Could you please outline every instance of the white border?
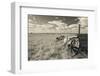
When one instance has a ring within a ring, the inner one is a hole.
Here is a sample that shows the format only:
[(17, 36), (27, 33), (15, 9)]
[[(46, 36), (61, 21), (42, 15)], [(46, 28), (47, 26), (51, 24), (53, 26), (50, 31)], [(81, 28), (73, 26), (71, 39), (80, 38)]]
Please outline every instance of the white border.
[[(93, 60), (94, 60), (93, 56), (94, 52), (95, 49), (93, 47), (95, 46), (90, 42), (93, 41), (94, 43), (96, 42), (92, 40), (95, 40), (95, 36), (93, 35), (96, 35), (95, 28), (94, 30), (95, 26), (95, 11), (96, 11), (93, 7), (92, 9), (90, 8), (86, 8), (80, 7), (82, 8), (78, 7), (79, 8), (75, 7), (71, 7), (71, 6), (67, 8), (60, 8), (46, 7), (40, 6), (42, 7), (37, 7), (32, 4), (24, 3), (12, 3), (12, 62), (11, 60), (12, 64), (12, 70), (10, 70), (14, 73), (32, 72), (42, 72), (58, 70), (63, 70), (72, 69), (70, 68), (74, 69), (78, 67), (79, 68), (88, 68), (94, 65)], [(88, 30), (89, 34), (89, 47), (92, 47), (88, 49), (92, 51), (93, 52), (89, 53), (89, 59), (85, 59), (81, 60), (77, 59), (73, 60), (59, 60), (51, 61), (53, 60), (47, 61), (42, 61), (36, 62), (38, 61), (27, 62), (27, 53), (23, 51), (28, 51), (26, 50), (27, 48), (27, 18), (27, 14), (30, 14), (28, 13), (32, 14), (49, 15), (62, 15), (66, 16), (67, 15), (80, 16), (78, 15), (83, 16), (88, 16), (89, 18), (89, 27), (88, 25), (89, 31)], [(61, 13), (56, 13), (56, 11), (58, 11)], [(50, 12), (48, 12), (44, 11), (46, 10)], [(67, 13), (69, 14), (64, 14)], [(51, 13), (52, 12), (54, 13)]]

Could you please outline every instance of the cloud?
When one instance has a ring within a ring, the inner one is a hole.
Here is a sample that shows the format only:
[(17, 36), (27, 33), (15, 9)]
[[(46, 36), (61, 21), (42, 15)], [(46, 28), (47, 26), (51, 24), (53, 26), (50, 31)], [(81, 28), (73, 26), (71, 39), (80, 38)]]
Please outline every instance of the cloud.
[[(67, 24), (63, 22), (60, 20), (54, 20), (52, 21), (47, 22), (49, 23), (43, 24), (32, 24), (30, 21), (29, 26), (29, 32), (35, 32), (36, 34), (36, 32), (39, 33), (56, 33), (65, 32), (65, 29), (67, 29)], [(32, 31), (30, 31), (30, 30), (31, 30)]]
[(53, 20), (55, 21), (50, 21), (47, 23), (55, 25), (58, 27), (66, 27), (68, 25), (65, 23), (61, 21), (63, 20)]
[[(29, 32), (38, 33), (78, 33), (78, 27), (79, 23), (68, 25), (68, 24), (63, 22), (62, 20), (58, 20), (48, 21), (48, 23), (44, 24), (37, 24), (31, 23), (31, 21), (30, 19), (29, 26)], [(81, 32), (87, 32), (88, 20), (87, 18), (79, 18), (80, 20), (81, 28), (82, 28)]]
[(38, 33), (43, 33), (50, 32), (54, 32), (55, 29), (50, 29), (54, 27), (54, 25), (48, 24), (40, 24), (42, 25), (38, 24), (31, 24), (30, 22), (29, 27), (29, 32)]
[(83, 17), (81, 18), (77, 18), (81, 21), (79, 23), (75, 24), (73, 24), (69, 25), (67, 29), (69, 30), (66, 32), (74, 33), (78, 33), (79, 25), (80, 23), (81, 27), (80, 25), (81, 29), (80, 32), (83, 33), (87, 33), (88, 31), (88, 18), (87, 17)]
[(81, 25), (81, 27), (85, 27), (88, 26), (88, 18), (86, 17), (77, 18), (81, 21), (79, 22)]
[(68, 29), (72, 28), (70, 29), (74, 28), (78, 28), (78, 24), (72, 24), (68, 26)]
[(60, 20), (53, 20), (55, 21), (50, 21), (47, 23), (54, 25), (55, 30), (63, 30), (67, 28), (68, 26), (66, 25), (69, 25), (65, 23)]
[(32, 19), (28, 19), (28, 22), (31, 23), (33, 22)]

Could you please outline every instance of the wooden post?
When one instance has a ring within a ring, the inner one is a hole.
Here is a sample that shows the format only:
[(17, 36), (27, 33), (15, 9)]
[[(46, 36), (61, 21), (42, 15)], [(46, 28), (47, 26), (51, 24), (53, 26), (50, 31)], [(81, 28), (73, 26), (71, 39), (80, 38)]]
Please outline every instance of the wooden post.
[(78, 31), (78, 35), (80, 35), (80, 27), (81, 25), (79, 23)]

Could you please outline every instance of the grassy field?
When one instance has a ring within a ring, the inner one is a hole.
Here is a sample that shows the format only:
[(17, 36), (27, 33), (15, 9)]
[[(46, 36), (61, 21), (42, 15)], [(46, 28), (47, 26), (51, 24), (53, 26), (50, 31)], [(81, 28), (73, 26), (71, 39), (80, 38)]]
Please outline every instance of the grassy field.
[(62, 40), (58, 42), (56, 42), (56, 37), (60, 37), (58, 36), (63, 35), (69, 38), (70, 37), (77, 35), (75, 34), (68, 34), (64, 33), (62, 34), (56, 33), (58, 34), (54, 33), (36, 33), (38, 34), (34, 33), (29, 33), (28, 36), (28, 60), (47, 60), (62, 59), (71, 59), (72, 57), (71, 58), (71, 53), (67, 50), (67, 46), (65, 49), (63, 45), (64, 45), (63, 40)]

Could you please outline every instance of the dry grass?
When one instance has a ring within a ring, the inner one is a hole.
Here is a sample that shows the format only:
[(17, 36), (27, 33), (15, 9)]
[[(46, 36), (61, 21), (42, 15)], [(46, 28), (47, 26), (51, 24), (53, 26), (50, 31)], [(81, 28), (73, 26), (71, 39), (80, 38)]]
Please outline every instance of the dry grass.
[[(47, 60), (62, 59), (70, 59), (71, 58), (71, 54), (67, 49), (67, 45), (65, 49), (63, 45), (63, 40), (58, 42), (56, 42), (56, 37), (58, 37), (62, 34), (30, 34), (28, 36), (28, 60)], [(65, 36), (67, 36), (67, 34), (63, 34)]]

